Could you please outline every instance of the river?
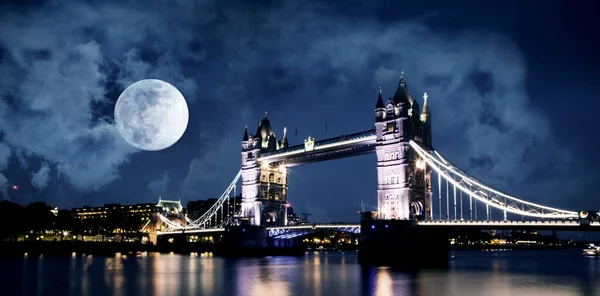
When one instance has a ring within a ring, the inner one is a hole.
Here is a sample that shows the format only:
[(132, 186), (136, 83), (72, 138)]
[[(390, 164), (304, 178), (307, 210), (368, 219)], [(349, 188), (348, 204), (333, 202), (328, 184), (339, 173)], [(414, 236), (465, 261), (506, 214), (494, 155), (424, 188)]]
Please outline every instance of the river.
[(409, 272), (388, 268), (366, 268), (358, 265), (356, 252), (307, 253), (304, 257), (276, 257), (233, 259), (214, 257), (209, 254), (194, 254), (188, 255), (147, 253), (135, 255), (52, 257), (43, 257), (0, 260), (3, 276), (2, 295), (267, 295), (316, 295), (331, 296), (354, 295), (533, 295), (600, 295), (600, 259), (583, 257), (580, 250), (569, 250), (477, 251), (452, 251), (448, 268), (440, 270), (422, 270)]

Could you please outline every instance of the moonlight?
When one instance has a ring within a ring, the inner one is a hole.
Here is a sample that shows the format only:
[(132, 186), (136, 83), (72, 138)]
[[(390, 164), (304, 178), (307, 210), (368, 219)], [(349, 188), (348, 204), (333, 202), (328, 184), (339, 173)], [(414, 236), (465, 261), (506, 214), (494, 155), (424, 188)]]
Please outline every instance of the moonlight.
[(179, 140), (187, 128), (189, 116), (187, 104), (182, 94), (172, 85), (161, 80), (153, 79), (146, 79), (134, 83), (125, 89), (119, 97), (115, 106), (114, 115), (117, 128), (122, 137), (131, 145), (142, 150), (157, 151), (170, 147)]

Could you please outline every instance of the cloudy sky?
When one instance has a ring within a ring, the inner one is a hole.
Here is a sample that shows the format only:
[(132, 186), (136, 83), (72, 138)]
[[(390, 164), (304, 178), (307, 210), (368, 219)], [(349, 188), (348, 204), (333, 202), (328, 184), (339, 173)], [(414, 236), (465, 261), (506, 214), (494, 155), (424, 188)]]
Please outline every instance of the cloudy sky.
[[(321, 139), (373, 128), (377, 87), (382, 86), (385, 98), (393, 95), (400, 72), (405, 71), (411, 93), (422, 103), (422, 92), (428, 92), (433, 121), (433, 145), (463, 169), (503, 191), (543, 204), (574, 209), (600, 207), (596, 192), (599, 179), (598, 132), (600, 24), (594, 12), (600, 8), (594, 1), (579, 1), (577, 6), (561, 1), (500, 1), (483, 4), (479, 1), (403, 1), (233, 1), (201, 0), (11, 1), (0, 1), (0, 197), (24, 204), (40, 200), (63, 207), (156, 201), (159, 197), (186, 201), (219, 196), (240, 168), (241, 140), (246, 123), (253, 130), (266, 110), (279, 137), (286, 126), (291, 132), (290, 143), (300, 142), (309, 135)], [(356, 220), (361, 198), (368, 207), (376, 207), (375, 155), (363, 156), (296, 167), (291, 170), (289, 194), (293, 207), (322, 221)], [(161, 152), (142, 152), (126, 144), (114, 126), (113, 109), (120, 92), (131, 83), (148, 77), (168, 81), (183, 93), (191, 111), (187, 131), (177, 144)]]

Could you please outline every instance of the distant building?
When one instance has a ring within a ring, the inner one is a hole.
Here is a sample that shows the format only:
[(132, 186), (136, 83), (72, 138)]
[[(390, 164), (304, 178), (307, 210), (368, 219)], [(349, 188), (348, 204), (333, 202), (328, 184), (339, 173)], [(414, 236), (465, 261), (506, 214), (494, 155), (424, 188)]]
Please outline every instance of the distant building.
[(308, 214), (304, 215), (304, 217), (300, 217), (299, 215), (295, 213), (292, 207), (288, 207), (287, 210), (287, 222), (289, 226), (305, 224), (309, 223), (308, 220)]
[(129, 205), (111, 204), (106, 204), (102, 207), (83, 206), (79, 208), (73, 208), (71, 212), (73, 216), (81, 220), (92, 219), (97, 219), (106, 220), (110, 216), (116, 214), (123, 214), (126, 216), (134, 216), (138, 217), (142, 220), (148, 220), (143, 218), (149, 218), (153, 212), (159, 211), (155, 204), (151, 203), (144, 203), (142, 204)]
[(162, 213), (170, 215), (178, 215), (182, 213), (183, 213), (183, 208), (180, 201), (164, 200), (161, 198), (159, 198), (159, 202), (156, 205), (157, 210)]
[(150, 203), (142, 203), (133, 205), (107, 204), (101, 207), (85, 206), (78, 208), (72, 208), (71, 215), (80, 221), (83, 228), (89, 233), (135, 233), (155, 219), (154, 214), (159, 212), (168, 211), (183, 210), (179, 202), (179, 207), (168, 201), (161, 202), (160, 200), (158, 204)]

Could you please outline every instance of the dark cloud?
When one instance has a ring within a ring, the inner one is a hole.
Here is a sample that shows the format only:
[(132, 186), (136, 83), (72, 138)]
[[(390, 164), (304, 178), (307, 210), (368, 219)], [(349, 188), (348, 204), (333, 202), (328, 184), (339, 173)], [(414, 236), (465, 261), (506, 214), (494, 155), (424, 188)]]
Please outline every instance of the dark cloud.
[[(405, 70), (412, 95), (422, 103), (421, 95), (427, 90), (433, 117), (435, 147), (473, 175), (517, 195), (538, 196), (552, 204), (569, 204), (564, 194), (578, 192), (595, 179), (585, 172), (567, 143), (558, 140), (548, 117), (533, 103), (527, 89), (527, 64), (515, 41), (504, 35), (482, 30), (435, 30), (428, 24), (432, 19), (432, 13), (400, 18), (378, 20), (373, 14), (380, 9), (371, 4), (354, 10), (344, 5), (344, 13), (362, 18), (341, 16), (338, 4), (309, 4), (303, 1), (286, 1), (269, 6), (211, 1), (108, 1), (96, 2), (62, 1), (16, 9), (4, 8), (0, 14), (0, 75), (0, 129), (4, 134), (3, 140), (15, 154), (42, 157), (48, 164), (31, 176), (33, 184), (41, 189), (53, 186), (52, 177), (62, 178), (82, 192), (101, 189), (109, 193), (145, 191), (180, 194), (185, 200), (219, 196), (240, 167), (240, 138), (246, 123), (252, 133), (262, 113), (267, 109), (278, 136), (287, 125), (292, 143), (296, 141), (292, 131), (299, 127), (299, 141), (309, 135), (322, 138), (373, 128), (373, 110), (378, 85), (383, 87), (385, 96), (392, 96), (401, 70)], [(120, 90), (142, 77), (164, 79), (179, 88), (190, 104), (190, 126), (181, 141), (163, 154), (138, 153), (121, 139), (112, 122), (111, 108)], [(298, 205), (326, 217), (336, 211), (347, 211), (346, 219), (353, 219), (362, 198), (369, 204), (375, 199), (374, 177), (351, 169), (339, 172), (333, 162), (329, 168), (294, 183), (290, 190)], [(342, 182), (353, 178), (367, 180), (360, 188), (332, 188), (321, 179), (335, 173)], [(309, 186), (314, 197), (300, 202)], [(369, 163), (374, 169), (374, 159), (360, 158), (357, 163)], [(342, 200), (348, 208), (335, 208)], [(0, 172), (4, 158), (0, 148)], [(571, 177), (568, 183), (558, 181)], [(129, 196), (128, 201), (141, 201)]]

